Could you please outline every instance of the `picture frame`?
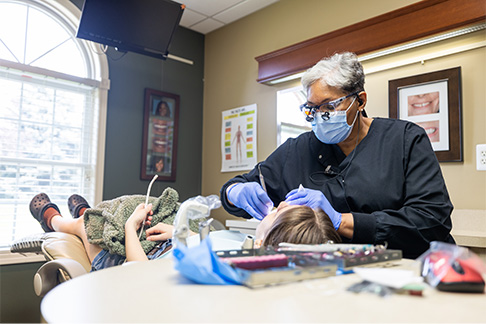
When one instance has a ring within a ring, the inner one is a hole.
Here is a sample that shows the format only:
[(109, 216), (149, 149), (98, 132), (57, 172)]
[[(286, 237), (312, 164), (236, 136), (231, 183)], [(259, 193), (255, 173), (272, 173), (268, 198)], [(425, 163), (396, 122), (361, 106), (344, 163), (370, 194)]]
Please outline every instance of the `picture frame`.
[(157, 174), (158, 180), (167, 181), (176, 181), (178, 131), (179, 111), (180, 96), (178, 95), (157, 90), (145, 88), (144, 111), (141, 175), (141, 180), (150, 180)]
[(389, 117), (411, 121), (423, 127), (426, 131), (438, 160), (442, 162), (463, 162), (462, 135), (462, 110), (461, 67), (452, 68), (398, 79), (389, 80)]

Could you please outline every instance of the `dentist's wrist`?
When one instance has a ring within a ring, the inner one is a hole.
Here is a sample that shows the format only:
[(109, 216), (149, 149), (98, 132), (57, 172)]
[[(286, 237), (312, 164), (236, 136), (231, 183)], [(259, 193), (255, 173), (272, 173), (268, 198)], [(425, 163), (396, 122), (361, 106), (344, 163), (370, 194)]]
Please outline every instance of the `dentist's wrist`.
[(352, 239), (354, 234), (354, 218), (352, 214), (350, 213), (342, 213), (341, 216), (341, 222), (339, 227), (337, 230), (338, 234), (342, 236), (347, 238)]
[(226, 198), (228, 202), (230, 205), (235, 206), (234, 203), (230, 201), (229, 196), (231, 190), (235, 187), (237, 187), (235, 186), (241, 183), (239, 182), (235, 182), (237, 183), (234, 183), (227, 187), (226, 192)]

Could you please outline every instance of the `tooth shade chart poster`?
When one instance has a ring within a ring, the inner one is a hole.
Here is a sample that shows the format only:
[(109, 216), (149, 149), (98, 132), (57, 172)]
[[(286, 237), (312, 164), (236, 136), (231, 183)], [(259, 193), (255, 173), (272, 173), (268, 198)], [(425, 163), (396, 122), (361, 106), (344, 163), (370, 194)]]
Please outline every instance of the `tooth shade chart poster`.
[(399, 118), (411, 121), (419, 125), (424, 128), (431, 142), (434, 151), (445, 151), (449, 150), (449, 139), (448, 100), (448, 80), (441, 80), (435, 82), (404, 87), (399, 89)]
[(257, 147), (256, 143), (257, 135), (256, 129), (257, 121), (257, 104), (245, 106), (228, 110), (222, 112), (222, 139), (221, 143), (222, 157), (222, 165), (221, 172), (227, 172), (247, 170), (251, 170), (257, 162)]

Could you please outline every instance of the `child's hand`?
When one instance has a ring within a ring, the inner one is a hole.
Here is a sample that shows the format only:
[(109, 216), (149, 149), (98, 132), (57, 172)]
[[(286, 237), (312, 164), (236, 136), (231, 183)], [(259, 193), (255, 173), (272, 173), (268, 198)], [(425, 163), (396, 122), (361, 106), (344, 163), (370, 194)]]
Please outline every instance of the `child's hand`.
[(132, 214), (128, 219), (125, 225), (125, 229), (132, 229), (136, 231), (140, 228), (143, 222), (145, 222), (145, 225), (149, 226), (151, 223), (153, 213), (152, 208), (152, 204), (148, 204), (146, 207), (143, 203), (138, 205)]
[(158, 223), (158, 224), (152, 227), (147, 229), (146, 232), (147, 240), (150, 241), (163, 241), (172, 238), (174, 227), (174, 226), (162, 223)]

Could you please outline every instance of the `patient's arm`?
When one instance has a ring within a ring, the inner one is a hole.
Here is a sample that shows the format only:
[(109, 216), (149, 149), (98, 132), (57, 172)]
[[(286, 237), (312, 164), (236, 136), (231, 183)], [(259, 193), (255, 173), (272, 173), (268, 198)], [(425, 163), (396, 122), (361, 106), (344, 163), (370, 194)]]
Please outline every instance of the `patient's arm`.
[[(167, 224), (163, 223), (159, 223), (154, 226), (150, 228), (148, 228), (146, 232), (147, 236), (147, 240), (152, 241), (163, 241), (172, 238), (174, 230), (174, 226), (172, 225)], [(196, 233), (189, 231), (189, 235), (195, 235)]]
[(148, 259), (145, 253), (140, 244), (139, 237), (137, 232), (141, 226), (144, 221), (148, 225), (150, 225), (152, 210), (151, 211), (152, 206), (151, 204), (147, 205), (144, 209), (144, 204), (139, 204), (136, 208), (125, 224), (125, 245), (126, 251), (127, 261), (147, 261)]

